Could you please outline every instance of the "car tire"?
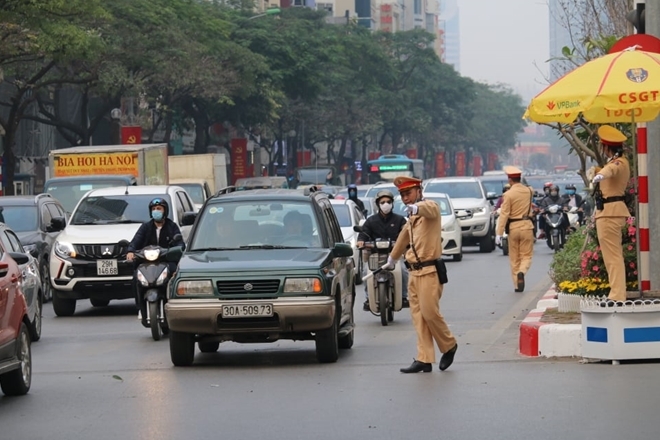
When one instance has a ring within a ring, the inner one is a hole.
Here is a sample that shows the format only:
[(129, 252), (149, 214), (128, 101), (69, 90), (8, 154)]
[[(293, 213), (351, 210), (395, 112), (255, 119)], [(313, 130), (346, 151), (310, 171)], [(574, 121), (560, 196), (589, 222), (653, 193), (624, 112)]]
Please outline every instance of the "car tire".
[(199, 341), (198, 345), (200, 352), (205, 353), (214, 353), (218, 351), (220, 343), (216, 341), (205, 342)]
[(345, 324), (352, 327), (349, 333), (339, 338), (338, 343), (339, 349), (351, 349), (354, 343), (354, 329), (355, 323), (354, 318), (355, 298), (356, 300), (355, 286), (353, 286), (352, 293), (352, 302), (349, 321)]
[(74, 299), (62, 298), (57, 290), (53, 289), (53, 309), (56, 315), (60, 317), (71, 316), (75, 313), (76, 305), (76, 300)]
[(458, 254), (456, 254), (452, 255), (452, 259), (454, 262), (458, 262), (462, 261), (463, 257), (463, 255), (462, 251)]
[(194, 347), (195, 349), (194, 334), (171, 331), (169, 342), (170, 342), (170, 354), (173, 365), (178, 366), (189, 366), (193, 364), (194, 358)]
[(316, 332), (315, 338), (316, 348), (316, 356), (319, 363), (332, 363), (337, 361), (339, 354), (338, 329), (338, 325), (340, 308), (336, 304), (335, 311), (335, 315), (331, 327), (325, 330)]
[(487, 235), (482, 238), (479, 242), (479, 251), (482, 253), (489, 253), (493, 251), (495, 246), (494, 243), (494, 239), (492, 236), (492, 229), (489, 229)]
[(93, 307), (105, 307), (109, 305), (110, 300), (94, 298), (90, 298), (90, 301)]
[(43, 296), (41, 292), (37, 292), (37, 310), (35, 316), (33, 320), (30, 324), (30, 328), (29, 328), (31, 340), (32, 342), (36, 342), (40, 339), (42, 330)]
[(29, 390), (31, 385), (32, 371), (32, 362), (30, 341), (30, 337), (28, 329), (26, 325), (22, 322), (19, 332), (17, 341), (16, 354), (20, 364), (19, 368), (0, 375), (0, 387), (5, 395), (12, 396), (25, 395)]
[(43, 295), (43, 301), (46, 302), (52, 300), (53, 292), (50, 280), (49, 265), (48, 261), (44, 259), (41, 264), (40, 270), (41, 280)]

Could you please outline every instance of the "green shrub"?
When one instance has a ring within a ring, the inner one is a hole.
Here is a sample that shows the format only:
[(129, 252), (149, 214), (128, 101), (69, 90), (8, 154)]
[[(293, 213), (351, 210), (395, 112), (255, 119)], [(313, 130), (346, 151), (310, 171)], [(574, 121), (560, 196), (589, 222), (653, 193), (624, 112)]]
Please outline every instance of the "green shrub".
[(557, 287), (562, 281), (568, 281), (577, 282), (581, 277), (582, 250), (588, 233), (587, 226), (582, 226), (574, 232), (569, 235), (563, 248), (555, 254), (551, 264), (549, 273), (550, 277)]

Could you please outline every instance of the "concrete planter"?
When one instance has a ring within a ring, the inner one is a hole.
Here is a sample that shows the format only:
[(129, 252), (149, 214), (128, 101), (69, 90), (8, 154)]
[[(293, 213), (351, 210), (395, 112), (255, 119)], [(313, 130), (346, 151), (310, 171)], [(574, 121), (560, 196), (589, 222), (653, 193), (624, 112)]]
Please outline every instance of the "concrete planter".
[(558, 295), (558, 312), (563, 313), (580, 313), (580, 302), (583, 297), (580, 295), (570, 294), (559, 292)]

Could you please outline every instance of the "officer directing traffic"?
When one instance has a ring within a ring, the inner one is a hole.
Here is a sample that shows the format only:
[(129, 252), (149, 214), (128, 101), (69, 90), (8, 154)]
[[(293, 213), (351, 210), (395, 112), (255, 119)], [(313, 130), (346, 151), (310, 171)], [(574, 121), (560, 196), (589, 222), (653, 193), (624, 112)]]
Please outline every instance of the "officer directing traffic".
[(503, 201), (496, 233), (496, 243), (500, 245), (503, 234), (506, 230), (508, 235), (510, 267), (515, 292), (523, 292), (525, 285), (525, 275), (531, 266), (533, 253), (534, 239), (534, 219), (532, 207), (533, 199), (533, 190), (521, 184), (522, 171), (516, 167), (508, 166), (504, 168), (512, 188), (503, 194)]
[(594, 195), (596, 210), (595, 214), (597, 235), (608, 277), (610, 288), (608, 299), (617, 302), (622, 302), (626, 300), (626, 277), (622, 243), (622, 230), (626, 222), (626, 218), (630, 216), (628, 209), (625, 203), (625, 192), (630, 176), (630, 164), (623, 154), (623, 143), (627, 140), (626, 136), (614, 127), (608, 125), (604, 125), (597, 129), (604, 155), (608, 158), (608, 163), (592, 178), (592, 183), (596, 184)]
[(439, 310), (439, 302), (444, 288), (440, 281), (440, 275), (446, 276), (441, 258), (442, 254), (441, 235), (441, 216), (439, 207), (435, 202), (422, 200), (421, 180), (409, 177), (400, 176), (394, 179), (409, 217), (388, 259), (388, 266), (393, 267), (395, 261), (402, 257), (405, 251), (406, 266), (410, 269), (408, 296), (413, 323), (417, 334), (417, 355), (413, 363), (408, 367), (399, 370), (404, 373), (431, 372), (435, 357), (434, 340), (443, 354), (439, 366), (440, 370), (444, 371), (452, 364), (457, 347), (457, 343)]

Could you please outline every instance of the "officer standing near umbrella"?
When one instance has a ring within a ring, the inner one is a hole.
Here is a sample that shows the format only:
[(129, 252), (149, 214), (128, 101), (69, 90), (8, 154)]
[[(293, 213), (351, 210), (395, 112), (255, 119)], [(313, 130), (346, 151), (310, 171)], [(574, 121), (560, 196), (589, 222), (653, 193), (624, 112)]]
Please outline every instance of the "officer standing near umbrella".
[(627, 140), (626, 136), (614, 127), (608, 125), (604, 125), (597, 129), (603, 153), (608, 159), (608, 163), (592, 178), (592, 183), (596, 184), (594, 195), (596, 210), (595, 214), (597, 235), (608, 277), (610, 288), (607, 305), (612, 305), (616, 302), (622, 302), (626, 300), (626, 275), (622, 244), (622, 230), (630, 214), (625, 203), (625, 192), (630, 176), (630, 164), (623, 154), (623, 143)]
[(440, 282), (436, 261), (442, 257), (441, 232), (441, 216), (439, 207), (435, 202), (422, 200), (421, 180), (409, 177), (400, 176), (394, 179), (410, 219), (403, 228), (395, 245), (388, 259), (388, 265), (392, 266), (405, 252), (406, 266), (410, 271), (408, 286), (408, 297), (413, 322), (417, 336), (417, 357), (409, 367), (399, 369), (403, 373), (431, 372), (435, 357), (434, 340), (443, 354), (439, 366), (440, 370), (444, 371), (452, 364), (457, 347), (457, 343), (439, 310), (439, 302), (443, 292), (443, 286)]
[(534, 218), (532, 210), (533, 190), (521, 184), (522, 171), (516, 167), (508, 166), (504, 169), (512, 188), (503, 195), (503, 201), (496, 233), (496, 243), (500, 245), (505, 228), (508, 228), (509, 258), (515, 292), (523, 292), (525, 285), (525, 275), (530, 267), (532, 262), (534, 242)]

